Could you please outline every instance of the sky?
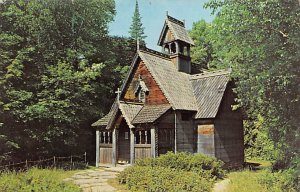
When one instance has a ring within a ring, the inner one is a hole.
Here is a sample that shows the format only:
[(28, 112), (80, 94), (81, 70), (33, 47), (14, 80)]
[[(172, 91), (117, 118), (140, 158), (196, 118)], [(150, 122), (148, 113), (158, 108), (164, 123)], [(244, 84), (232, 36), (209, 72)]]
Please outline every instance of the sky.
[[(148, 37), (145, 39), (147, 47), (155, 50), (160, 51), (160, 47), (157, 46), (157, 42), (161, 31), (163, 27), (166, 16), (166, 12), (168, 11), (168, 14), (173, 17), (180, 20), (185, 20), (186, 26), (188, 30), (192, 29), (193, 23), (203, 19), (209, 22), (212, 21), (213, 17), (210, 10), (203, 9), (203, 4), (209, 0), (138, 0), (139, 6), (139, 11), (141, 16), (145, 34)], [(134, 13), (135, 5), (135, 0), (115, 0), (116, 4), (116, 15), (113, 22), (110, 24), (109, 31), (110, 35), (112, 35), (128, 37), (129, 35), (128, 31), (132, 22), (132, 17)]]

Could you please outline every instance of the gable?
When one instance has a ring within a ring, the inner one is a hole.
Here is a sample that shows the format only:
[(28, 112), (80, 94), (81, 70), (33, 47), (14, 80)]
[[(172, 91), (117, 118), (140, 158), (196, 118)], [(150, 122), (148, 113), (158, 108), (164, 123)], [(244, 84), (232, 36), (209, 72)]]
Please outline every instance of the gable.
[(185, 73), (179, 72), (172, 62), (168, 59), (164, 57), (144, 51), (140, 50), (139, 55), (147, 67), (149, 71), (171, 105), (174, 110), (186, 110), (197, 111), (197, 108), (193, 91), (192, 86), (189, 80), (189, 75)]
[(188, 44), (193, 45), (195, 44), (189, 35), (188, 32), (185, 28), (185, 26), (184, 22), (178, 20), (168, 15), (163, 28), (164, 29), (162, 29), (158, 43), (159, 46), (162, 46), (165, 42), (169, 42), (175, 40), (179, 40)]
[(124, 90), (125, 94), (123, 98), (121, 98), (125, 101), (130, 102), (139, 102), (137, 97), (135, 93), (137, 87), (139, 83), (139, 78), (141, 78), (144, 83), (149, 91), (146, 97), (145, 102), (146, 105), (161, 104), (167, 104), (169, 103), (162, 91), (147, 68), (145, 64), (142, 60), (137, 60), (137, 65), (136, 69), (131, 77), (131, 79), (129, 79), (128, 88)]
[(217, 74), (213, 73), (202, 74), (196, 75), (191, 76), (191, 80), (198, 109), (198, 111), (195, 117), (196, 119), (201, 118), (215, 118), (219, 110), (227, 85), (229, 81), (229, 72), (227, 71), (222, 71)]

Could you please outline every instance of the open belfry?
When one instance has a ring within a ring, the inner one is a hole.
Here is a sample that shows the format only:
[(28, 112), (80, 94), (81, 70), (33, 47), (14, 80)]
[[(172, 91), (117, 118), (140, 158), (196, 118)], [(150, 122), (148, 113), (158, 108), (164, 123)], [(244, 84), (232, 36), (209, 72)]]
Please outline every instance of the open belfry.
[(191, 62), (190, 49), (194, 44), (187, 31), (183, 22), (167, 15), (166, 19), (159, 38), (158, 45), (162, 47), (162, 53), (150, 49), (138, 50), (133, 60), (127, 76), (121, 88), (116, 92), (117, 96), (108, 114), (93, 124), (96, 130), (96, 165), (105, 164), (129, 163), (133, 164), (135, 160), (150, 157), (156, 157), (169, 151), (180, 152), (201, 153), (215, 157), (223, 161), (230, 167), (241, 167), (244, 161), (244, 148), (242, 111), (231, 109), (234, 104), (235, 95), (233, 91), (234, 83), (230, 78), (230, 70), (222, 70), (211, 72), (201, 69)]

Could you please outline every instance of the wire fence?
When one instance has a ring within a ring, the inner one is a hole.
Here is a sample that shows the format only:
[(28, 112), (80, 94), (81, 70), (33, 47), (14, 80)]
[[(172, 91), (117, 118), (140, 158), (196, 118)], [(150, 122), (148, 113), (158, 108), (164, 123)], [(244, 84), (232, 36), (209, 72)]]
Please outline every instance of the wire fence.
[(27, 170), (32, 167), (45, 168), (56, 168), (69, 169), (73, 169), (82, 168), (88, 166), (87, 157), (87, 153), (85, 152), (84, 154), (78, 155), (72, 155), (64, 157), (59, 157), (55, 156), (48, 158), (36, 160), (24, 160), (26, 161), (16, 163), (14, 162), (4, 165), (0, 165), (0, 171), (7, 170), (15, 170), (13, 171)]

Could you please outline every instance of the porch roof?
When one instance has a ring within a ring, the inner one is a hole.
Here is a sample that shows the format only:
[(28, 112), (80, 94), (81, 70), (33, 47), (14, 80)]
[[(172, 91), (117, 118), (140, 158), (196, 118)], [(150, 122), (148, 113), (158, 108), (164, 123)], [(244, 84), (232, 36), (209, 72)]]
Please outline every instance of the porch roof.
[(168, 111), (172, 107), (168, 104), (162, 104), (160, 105), (145, 105), (136, 116), (133, 120), (132, 123), (133, 124), (137, 124), (152, 123), (154, 122), (160, 117)]

